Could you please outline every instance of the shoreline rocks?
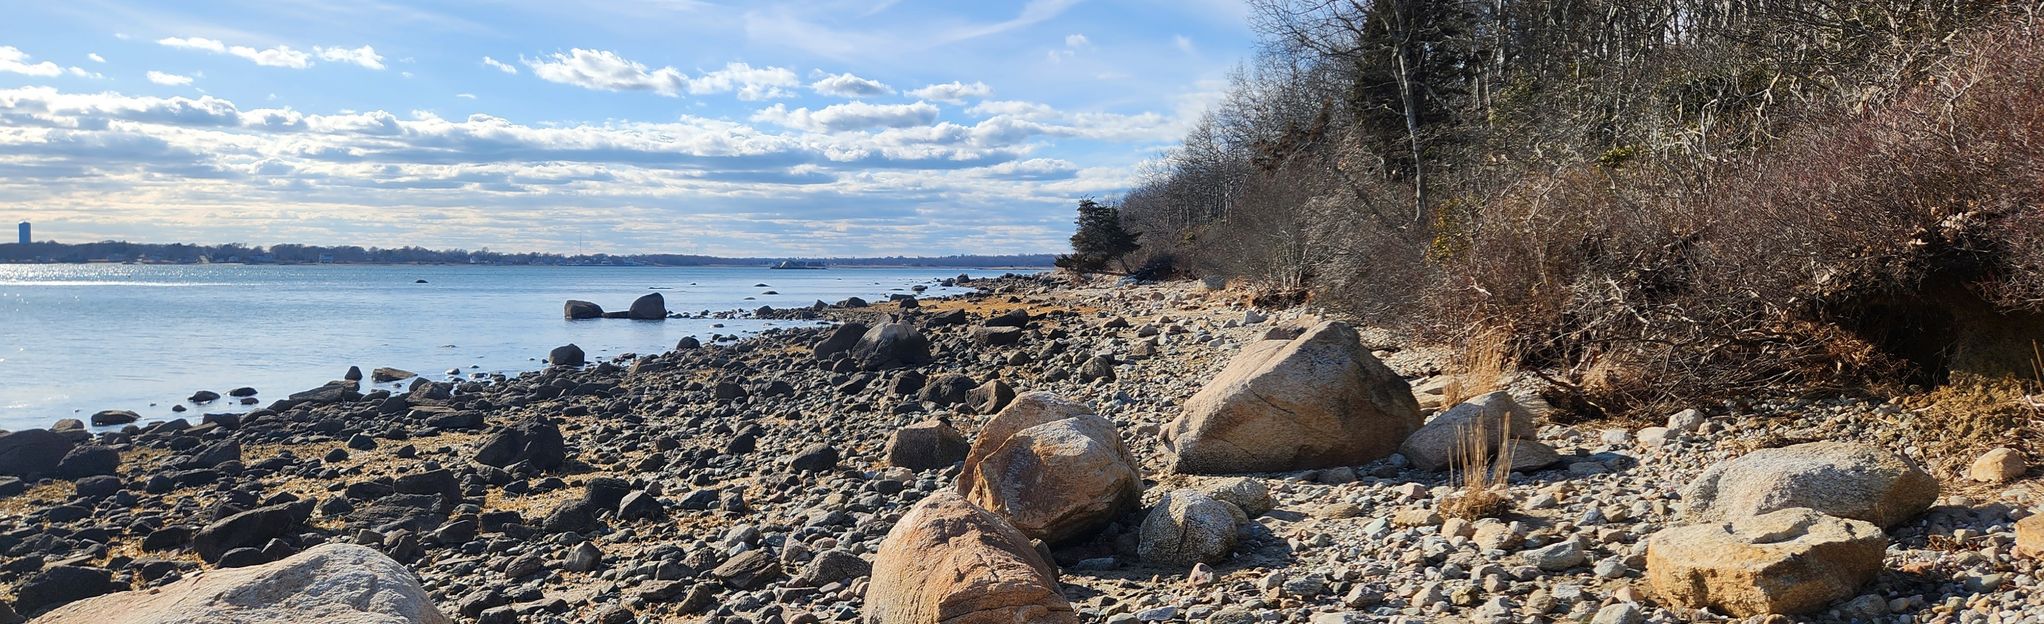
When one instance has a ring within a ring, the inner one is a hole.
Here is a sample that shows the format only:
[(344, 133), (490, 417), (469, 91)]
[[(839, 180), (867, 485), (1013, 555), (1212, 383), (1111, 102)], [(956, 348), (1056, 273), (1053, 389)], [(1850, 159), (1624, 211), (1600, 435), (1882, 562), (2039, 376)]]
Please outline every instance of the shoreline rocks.
[(864, 617), (871, 624), (1009, 623), (1026, 624), (1075, 624), (1080, 621), (1059, 589), (1053, 569), (1021, 533), (997, 517), (952, 493), (938, 491), (909, 510), (887, 534), (873, 560), (872, 579), (865, 594)]
[(1803, 507), (1834, 516), (1871, 522), (1885, 530), (1924, 512), (1937, 498), (1941, 489), (1936, 479), (1907, 458), (1870, 445), (1839, 442), (1814, 442), (1759, 450), (1710, 468), (1683, 489), (1687, 518), (1700, 523), (1755, 516), (1782, 509)]

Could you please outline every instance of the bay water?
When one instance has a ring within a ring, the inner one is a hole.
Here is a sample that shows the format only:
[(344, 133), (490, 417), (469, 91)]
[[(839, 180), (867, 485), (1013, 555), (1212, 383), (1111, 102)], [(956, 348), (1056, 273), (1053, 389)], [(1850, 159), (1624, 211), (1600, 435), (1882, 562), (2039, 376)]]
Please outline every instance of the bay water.
[(663, 353), (684, 336), (741, 335), (805, 322), (752, 319), (564, 320), (561, 307), (568, 298), (594, 301), (608, 310), (624, 310), (638, 296), (659, 291), (670, 310), (687, 313), (796, 307), (855, 296), (878, 301), (922, 284), (930, 297), (966, 291), (938, 286), (944, 277), (997, 275), (1006, 271), (947, 268), (833, 268), (825, 270), (773, 270), (762, 267), (223, 265), (52, 264), (0, 266), (0, 429), (46, 427), (61, 418), (85, 419), (95, 411), (127, 408), (150, 420), (248, 410), (227, 397), (204, 406), (184, 403), (197, 389), (221, 393), (243, 386), (257, 388), (261, 405), (341, 377), (349, 366), (400, 368), (440, 381), (477, 373), (514, 373), (540, 368), (549, 349), (573, 342), (594, 362), (624, 353)]

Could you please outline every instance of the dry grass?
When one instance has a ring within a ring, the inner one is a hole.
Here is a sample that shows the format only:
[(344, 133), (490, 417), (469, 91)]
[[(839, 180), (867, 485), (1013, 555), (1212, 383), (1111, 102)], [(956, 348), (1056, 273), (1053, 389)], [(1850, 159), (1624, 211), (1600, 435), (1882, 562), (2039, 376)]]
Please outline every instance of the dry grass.
[(1510, 332), (1498, 329), (1480, 329), (1473, 332), (1461, 345), (1455, 356), (1455, 365), (1458, 371), (1452, 381), (1443, 390), (1442, 404), (1444, 409), (1462, 402), (1497, 390), (1500, 380), (1511, 370), (1512, 362), (1509, 344)]
[(2016, 449), (2028, 457), (2044, 457), (2044, 410), (2036, 393), (2044, 390), (2044, 349), (2033, 343), (2035, 376), (2028, 380), (2011, 377), (1989, 378), (1957, 373), (1949, 383), (1932, 391), (1902, 398), (1898, 401), (1924, 419), (1916, 429), (1928, 458), (1940, 474), (1958, 474), (1974, 459), (1989, 449), (2005, 446)]
[[(1468, 520), (1497, 517), (1510, 512), (1512, 505), (1506, 487), (1511, 468), (1514, 446), (1499, 443), (1496, 454), (1491, 451), (1492, 440), (1482, 419), (1478, 419), (1473, 426), (1459, 428), (1455, 460), (1451, 469), (1450, 479), (1458, 490), (1443, 501), (1441, 508), (1443, 515)], [(1496, 441), (1511, 440), (1509, 417), (1500, 419), (1502, 426)]]

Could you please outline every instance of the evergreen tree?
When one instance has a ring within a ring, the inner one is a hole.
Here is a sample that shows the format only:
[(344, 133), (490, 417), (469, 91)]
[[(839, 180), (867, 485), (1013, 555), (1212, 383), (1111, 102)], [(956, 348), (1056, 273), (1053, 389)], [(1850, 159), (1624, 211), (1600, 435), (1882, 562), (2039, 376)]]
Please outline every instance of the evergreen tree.
[[(1058, 258), (1058, 266), (1081, 272), (1097, 272), (1109, 262), (1122, 260), (1127, 254), (1139, 248), (1137, 234), (1123, 228), (1118, 208), (1086, 197), (1079, 202), (1076, 233), (1070, 238), (1073, 253)], [(1121, 268), (1125, 273), (1128, 267), (1122, 261)]]

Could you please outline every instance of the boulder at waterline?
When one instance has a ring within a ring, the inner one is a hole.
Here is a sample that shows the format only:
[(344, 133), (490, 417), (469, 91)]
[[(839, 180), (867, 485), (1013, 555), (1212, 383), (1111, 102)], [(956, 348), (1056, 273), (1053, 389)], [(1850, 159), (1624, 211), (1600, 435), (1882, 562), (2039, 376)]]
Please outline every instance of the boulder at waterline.
[(1262, 340), (1245, 347), (1215, 379), (1186, 401), (1183, 413), (1166, 427), (1163, 440), (1173, 471), (1186, 473), (1270, 472), (1363, 464), (1390, 455), (1421, 424), (1418, 404), (1406, 382), (1363, 348), (1355, 330), (1339, 322), (1321, 322), (1293, 340)]
[(1473, 435), (1478, 427), (1484, 432), (1485, 454), (1494, 456), (1506, 439), (1530, 439), (1536, 434), (1537, 426), (1531, 412), (1521, 406), (1507, 392), (1497, 391), (1464, 401), (1429, 419), (1400, 445), (1400, 451), (1416, 468), (1432, 471), (1447, 469), (1460, 456), (1459, 445), (1466, 436)]
[(1941, 489), (1936, 479), (1905, 457), (1872, 445), (1843, 442), (1815, 442), (1758, 450), (1711, 467), (1682, 490), (1686, 517), (1693, 522), (1710, 522), (1754, 516), (1778, 510), (1803, 507), (1834, 516), (1871, 522), (1885, 529), (1922, 514), (1937, 498)]
[(1018, 402), (989, 421), (972, 447), (958, 484), (968, 500), (1005, 518), (1027, 536), (1055, 543), (1085, 536), (1139, 504), (1141, 481), (1134, 457), (1123, 444), (1113, 423), (1076, 404), (1052, 397)]
[(1670, 604), (1693, 608), (1706, 608), (1736, 617), (1805, 613), (1855, 595), (1880, 572), (1887, 540), (1883, 531), (1872, 523), (1826, 515), (1807, 508), (1791, 508), (1739, 519), (1666, 529), (1648, 538), (1646, 579), (1651, 589)]
[(580, 366), (585, 363), (585, 355), (582, 349), (573, 343), (552, 349), (548, 356), (548, 363), (555, 366)]
[(1146, 516), (1140, 527), (1138, 549), (1140, 558), (1147, 563), (1171, 566), (1189, 566), (1199, 563), (1213, 563), (1227, 558), (1235, 547), (1238, 533), (1237, 514), (1242, 511), (1195, 490), (1176, 490), (1166, 494)]
[(877, 551), (865, 597), (864, 620), (871, 624), (1074, 624), (1080, 621), (1059, 590), (1054, 571), (1024, 535), (996, 515), (979, 508), (952, 493), (940, 490), (915, 505), (890, 530)]
[(372, 370), (370, 378), (373, 383), (384, 383), (404, 380), (416, 377), (416, 373), (400, 369), (385, 367), (379, 367)]
[(655, 292), (637, 298), (631, 305), (628, 311), (628, 318), (636, 320), (663, 320), (667, 318), (668, 311), (664, 303), (664, 297), (661, 293)]
[(205, 571), (160, 587), (111, 594), (76, 602), (54, 611), (37, 620), (39, 624), (150, 624), (173, 622), (184, 624), (238, 624), (254, 622), (310, 622), (352, 624), (450, 624), (407, 569), (374, 549), (350, 544), (325, 544), (275, 562), (246, 567)]
[(127, 410), (105, 410), (93, 414), (90, 419), (92, 426), (110, 426), (134, 423), (139, 419), (139, 415), (135, 412)]

